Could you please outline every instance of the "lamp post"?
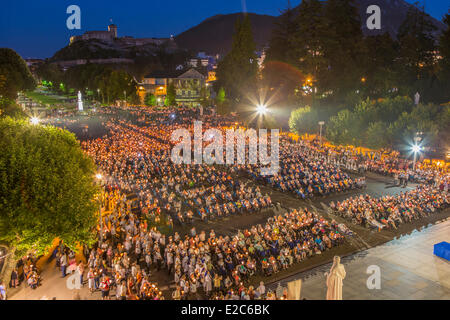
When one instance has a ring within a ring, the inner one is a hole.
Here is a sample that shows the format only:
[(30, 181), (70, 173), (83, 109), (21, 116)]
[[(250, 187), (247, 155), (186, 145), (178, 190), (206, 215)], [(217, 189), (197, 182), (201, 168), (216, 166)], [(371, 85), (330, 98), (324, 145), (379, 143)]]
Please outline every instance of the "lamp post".
[[(99, 207), (99, 214), (100, 234), (99, 246), (103, 245), (102, 244), (103, 236), (103, 225), (101, 207), (101, 193), (98, 199)], [(98, 173), (99, 174), (96, 174), (97, 181), (99, 182), (100, 186), (102, 186), (102, 174)]]
[(416, 160), (417, 154), (418, 153), (421, 151), (421, 148), (419, 144), (420, 143), (422, 139), (419, 135), (423, 133), (419, 132), (418, 132), (416, 136), (415, 138), (414, 136), (414, 141), (415, 143), (413, 147), (412, 148), (414, 154), (413, 167), (413, 171), (415, 171)]
[(320, 143), (322, 146), (322, 128), (325, 123), (324, 121), (319, 121), (318, 123), (320, 127)]

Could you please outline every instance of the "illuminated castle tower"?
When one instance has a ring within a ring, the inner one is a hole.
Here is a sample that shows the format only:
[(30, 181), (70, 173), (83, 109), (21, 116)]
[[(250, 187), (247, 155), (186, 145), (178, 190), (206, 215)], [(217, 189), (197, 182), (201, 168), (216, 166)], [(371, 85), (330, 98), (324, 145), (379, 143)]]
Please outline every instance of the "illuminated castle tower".
[(117, 26), (114, 24), (110, 24), (108, 27), (108, 31), (114, 35), (114, 38), (117, 38)]

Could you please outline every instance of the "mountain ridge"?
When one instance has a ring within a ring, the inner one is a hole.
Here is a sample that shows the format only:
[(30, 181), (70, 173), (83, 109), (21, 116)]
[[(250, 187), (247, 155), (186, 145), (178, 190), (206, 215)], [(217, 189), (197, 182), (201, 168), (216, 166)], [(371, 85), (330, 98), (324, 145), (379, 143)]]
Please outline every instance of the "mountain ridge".
[[(234, 31), (234, 23), (238, 17), (248, 14), (250, 18), (257, 49), (260, 50), (268, 44), (275, 24), (282, 15), (276, 16), (239, 12), (230, 14), (218, 14), (205, 19), (197, 25), (175, 36), (175, 40), (178, 46), (194, 52), (204, 51), (210, 54), (224, 54), (230, 50), (232, 41), (232, 35)], [(403, 0), (358, 0), (356, 4), (359, 8), (363, 33), (367, 36), (382, 34), (388, 31), (394, 39), (398, 29), (406, 16), (407, 12), (413, 5)], [(368, 30), (365, 22), (370, 15), (366, 13), (367, 7), (371, 5), (379, 5), (382, 15), (381, 30)], [(444, 28), (444, 24), (435, 18), (427, 14), (428, 17), (438, 29), (434, 37)]]

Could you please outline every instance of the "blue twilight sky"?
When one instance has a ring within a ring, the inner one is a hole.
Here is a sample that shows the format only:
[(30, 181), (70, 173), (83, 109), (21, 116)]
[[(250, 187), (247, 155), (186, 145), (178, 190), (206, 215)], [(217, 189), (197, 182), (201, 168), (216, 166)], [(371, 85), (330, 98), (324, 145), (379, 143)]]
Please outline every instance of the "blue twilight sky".
[[(119, 36), (150, 37), (167, 37), (178, 34), (198, 24), (207, 18), (217, 14), (225, 14), (246, 11), (260, 14), (277, 15), (287, 6), (288, 0), (130, 0), (126, 1), (112, 0), (38, 0), (5, 0), (0, 5), (0, 47), (11, 47), (25, 58), (43, 58), (52, 56), (57, 50), (67, 45), (70, 36), (81, 34), (89, 30), (105, 30), (111, 19), (118, 25)], [(449, 9), (449, 0), (426, 0), (426, 12), (440, 20)], [(81, 8), (81, 30), (68, 30), (66, 26), (67, 15), (66, 8), (73, 3)], [(291, 6), (297, 6), (302, 0), (291, 0)], [(417, 0), (406, 0), (412, 3)], [(425, 0), (418, 0), (422, 4)]]

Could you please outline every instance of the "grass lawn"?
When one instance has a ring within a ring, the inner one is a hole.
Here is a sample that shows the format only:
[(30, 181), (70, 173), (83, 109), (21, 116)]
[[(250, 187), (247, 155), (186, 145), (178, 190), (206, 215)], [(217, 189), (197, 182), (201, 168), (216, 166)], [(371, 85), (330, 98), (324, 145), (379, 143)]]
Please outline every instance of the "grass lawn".
[(61, 104), (63, 101), (60, 99), (50, 96), (45, 95), (41, 93), (33, 91), (30, 91), (25, 93), (26, 96), (31, 99), (42, 104)]

